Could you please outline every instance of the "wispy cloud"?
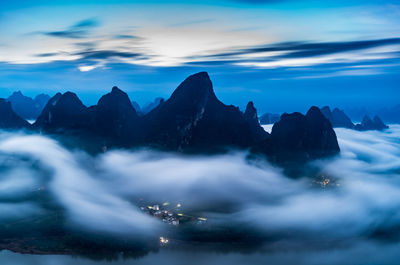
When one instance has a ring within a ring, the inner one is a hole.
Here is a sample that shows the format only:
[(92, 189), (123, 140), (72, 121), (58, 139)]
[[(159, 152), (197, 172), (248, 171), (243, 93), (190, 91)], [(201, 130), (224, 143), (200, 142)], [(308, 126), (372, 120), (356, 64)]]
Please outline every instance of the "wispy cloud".
[(87, 37), (90, 33), (91, 30), (99, 25), (99, 22), (95, 19), (87, 19), (78, 22), (70, 27), (64, 30), (54, 31), (44, 32), (43, 34), (47, 35), (48, 36), (64, 38), (83, 38)]

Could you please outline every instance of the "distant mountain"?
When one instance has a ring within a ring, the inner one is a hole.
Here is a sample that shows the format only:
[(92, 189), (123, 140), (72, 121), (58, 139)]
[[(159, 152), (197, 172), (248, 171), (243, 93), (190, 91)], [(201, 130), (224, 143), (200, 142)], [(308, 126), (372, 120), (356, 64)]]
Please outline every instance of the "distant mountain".
[(37, 96), (33, 99), (29, 97), (23, 95), (21, 91), (17, 91), (12, 94), (7, 100), (11, 102), (12, 107), (15, 112), (21, 117), (28, 120), (35, 120), (39, 115), (50, 98), (48, 95), (42, 94), (41, 94)]
[(260, 124), (264, 125), (269, 124), (274, 124), (274, 123), (279, 121), (280, 119), (280, 115), (278, 114), (268, 113), (264, 113), (260, 118)]
[(338, 108), (333, 108), (335, 109), (331, 112), (330, 107), (326, 106), (321, 109), (322, 114), (330, 121), (333, 127), (339, 127), (353, 129), (355, 125), (352, 122), (349, 117), (345, 114), (343, 110), (339, 110)]
[(377, 116), (373, 116), (375, 117), (372, 119), (368, 116), (364, 116), (363, 120), (362, 120), (361, 124), (357, 124), (355, 127), (356, 130), (364, 131), (369, 130), (383, 130), (389, 128), (388, 126), (384, 124), (382, 120)]
[[(249, 149), (258, 154), (262, 154), (277, 162), (295, 160), (302, 161), (335, 155), (339, 150), (338, 143), (330, 122), (326, 119), (318, 108), (312, 107), (305, 116), (299, 113), (287, 114), (285, 113), (273, 127), (271, 135), (264, 131), (259, 123), (256, 109), (253, 103), (249, 102), (244, 113), (240, 111), (238, 107), (223, 104), (215, 95), (211, 81), (206, 72), (201, 72), (188, 77), (177, 87), (168, 100), (160, 100), (158, 105), (146, 115), (139, 116), (126, 93), (114, 86), (111, 92), (101, 97), (97, 104), (88, 108), (81, 102), (77, 95), (71, 92), (58, 93), (48, 101), (32, 128), (42, 132), (62, 135), (61, 139), (67, 138), (73, 143), (100, 151), (105, 151), (109, 147), (119, 147), (128, 148), (136, 146), (142, 146), (153, 147), (171, 151), (200, 153), (219, 152), (232, 148)], [(4, 103), (5, 113), (12, 113), (10, 105)], [(19, 119), (20, 126), (26, 126), (25, 120)], [(14, 120), (19, 120), (15, 114)], [(4, 127), (9, 125), (5, 124), (0, 125)], [(2, 118), (6, 120), (6, 114)]]
[(137, 113), (137, 114), (141, 114), (142, 112), (140, 105), (135, 101), (131, 101), (131, 103), (133, 107)]
[(340, 151), (336, 135), (328, 119), (324, 117), (319, 108), (312, 106), (306, 115), (297, 112), (290, 114), (284, 113), (281, 117), (280, 121), (274, 124), (271, 132), (271, 136), (263, 142), (254, 148), (255, 151), (263, 153), (267, 155), (277, 162), (297, 160), (306, 160), (326, 157), (334, 155)]
[(0, 101), (0, 128), (5, 129), (18, 129), (29, 128), (30, 124), (15, 113), (12, 107), (10, 102), (6, 100), (1, 98)]
[(146, 104), (141, 108), (141, 112), (142, 114), (146, 114), (153, 110), (154, 109), (158, 106), (161, 105), (159, 104), (165, 100), (161, 97), (156, 97), (158, 98), (155, 98), (153, 102), (149, 102)]

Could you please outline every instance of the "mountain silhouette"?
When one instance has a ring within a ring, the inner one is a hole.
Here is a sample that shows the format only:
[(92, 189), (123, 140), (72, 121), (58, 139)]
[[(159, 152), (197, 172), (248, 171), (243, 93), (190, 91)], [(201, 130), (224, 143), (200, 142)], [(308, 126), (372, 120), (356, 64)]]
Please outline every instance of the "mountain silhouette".
[(85, 105), (82, 103), (75, 93), (69, 92), (63, 93), (65, 94), (58, 93), (49, 100), (42, 112), (33, 125), (34, 128), (39, 128), (42, 130), (50, 132), (61, 131), (66, 129), (71, 130), (85, 130), (87, 127), (90, 120), (89, 116), (89, 112)]
[(377, 116), (374, 116), (374, 118), (372, 120), (367, 114), (363, 119), (361, 123), (362, 124), (357, 124), (355, 127), (356, 130), (364, 131), (369, 130), (383, 130), (389, 128), (388, 126), (384, 124), (382, 120)]
[(269, 133), (266, 132), (260, 125), (258, 118), (257, 111), (252, 101), (250, 101), (247, 105), (244, 113), (244, 117), (245, 119), (248, 123), (249, 124), (252, 135), (253, 141), (255, 142), (259, 142), (269, 137)]
[(40, 114), (47, 102), (50, 98), (48, 95), (44, 94), (37, 95), (34, 100), (30, 97), (23, 95), (21, 91), (16, 91), (6, 99), (11, 102), (11, 105), (13, 109), (18, 115), (24, 119), (29, 120), (35, 120)]
[(343, 110), (338, 110), (340, 109), (336, 108), (331, 112), (330, 107), (326, 106), (321, 109), (322, 114), (329, 120), (334, 128), (339, 127), (353, 129), (355, 126), (352, 122), (350, 118), (345, 114)]
[(313, 106), (309, 110), (306, 115), (297, 112), (290, 114), (284, 113), (281, 117), (280, 121), (274, 124), (271, 132), (271, 136), (255, 148), (255, 151), (265, 154), (273, 160), (277, 162), (282, 162), (290, 160), (306, 160), (327, 157), (334, 155), (340, 151), (336, 135), (328, 119), (325, 118), (318, 107)]
[[(240, 111), (238, 107), (224, 104), (216, 97), (211, 80), (206, 72), (201, 72), (190, 76), (183, 81), (165, 102), (162, 98), (156, 107), (143, 116), (139, 116), (127, 94), (117, 87), (113, 87), (111, 92), (101, 97), (97, 104), (88, 108), (81, 101), (76, 94), (69, 92), (63, 94), (58, 93), (49, 100), (34, 124), (32, 128), (45, 133), (58, 134), (64, 137), (70, 136), (72, 142), (76, 141), (80, 145), (84, 143), (95, 147), (95, 150), (106, 150), (110, 147), (148, 147), (177, 152), (203, 153), (227, 151), (231, 148), (240, 149), (249, 149), (254, 153), (266, 155), (271, 161), (297, 160), (302, 161), (330, 156), (340, 152), (336, 136), (329, 121), (317, 107), (312, 107), (305, 116), (299, 113), (283, 114), (278, 122), (274, 124), (271, 134), (266, 133), (259, 123), (256, 109), (253, 102), (249, 102), (244, 113)], [(29, 127), (27, 123), (13, 112), (9, 102), (2, 101), (4, 112), (2, 118), (4, 122), (0, 126)]]
[(10, 102), (2, 98), (0, 98), (0, 128), (5, 129), (26, 129), (30, 127), (30, 125), (27, 121), (23, 119), (18, 115), (13, 110)]
[(231, 105), (227, 106), (216, 98), (210, 78), (206, 72), (201, 72), (190, 76), (182, 82), (167, 101), (163, 102), (157, 107), (144, 117), (147, 129), (146, 136), (146, 141), (154, 145), (169, 149), (178, 150), (184, 150), (188, 149), (197, 150), (207, 150), (223, 146), (244, 147), (248, 146), (254, 142), (251, 130), (249, 125), (245, 119), (243, 114), (238, 108)]
[(267, 124), (274, 124), (274, 123), (279, 121), (280, 119), (280, 115), (278, 114), (268, 113), (264, 113), (260, 118), (260, 124), (264, 125)]
[(89, 108), (89, 112), (90, 120), (89, 125), (91, 133), (99, 136), (103, 136), (109, 139), (113, 139), (125, 144), (130, 144), (137, 140), (139, 128), (139, 117), (130, 100), (127, 94), (117, 87), (113, 87), (111, 92), (101, 97), (97, 104)]

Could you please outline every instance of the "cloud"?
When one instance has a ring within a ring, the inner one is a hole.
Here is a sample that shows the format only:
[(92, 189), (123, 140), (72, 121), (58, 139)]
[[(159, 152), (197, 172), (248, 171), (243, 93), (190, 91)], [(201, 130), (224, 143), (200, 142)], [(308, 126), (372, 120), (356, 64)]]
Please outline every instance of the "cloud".
[(44, 32), (43, 34), (48, 36), (64, 38), (69, 38), (78, 39), (87, 37), (90, 33), (91, 30), (99, 25), (98, 21), (94, 19), (87, 19), (78, 22), (67, 29), (66, 30), (54, 31)]
[(83, 66), (79, 66), (78, 69), (82, 72), (86, 72), (91, 71), (98, 67), (99, 66), (93, 65), (85, 65)]
[(83, 51), (75, 53), (74, 55), (82, 56), (81, 57), (81, 59), (92, 60), (103, 60), (111, 58), (122, 58), (129, 59), (143, 57), (143, 54), (131, 52), (127, 52), (114, 50), (86, 50), (88, 51)]
[(286, 52), (282, 55), (272, 56), (272, 58), (290, 58), (311, 57), (353, 51), (389, 45), (400, 44), (400, 38), (391, 38), (387, 39), (382, 39), (366, 40), (356, 41), (334, 42), (287, 42), (264, 46), (265, 47), (256, 47), (224, 53), (210, 55), (207, 57), (212, 57), (219, 58), (260, 53), (271, 52)]
[(140, 236), (151, 236), (158, 227), (156, 221), (141, 213), (139, 209), (131, 204), (127, 201), (115, 195), (92, 176), (85, 169), (81, 168), (77, 158), (85, 159), (82, 157), (76, 156), (63, 148), (54, 141), (45, 137), (32, 135), (24, 136), (12, 136), (4, 140), (0, 144), (0, 151), (5, 152), (13, 156), (20, 155), (27, 156), (40, 161), (41, 165), (49, 169), (52, 173), (52, 180), (48, 183), (48, 187), (53, 193), (58, 201), (66, 208), (69, 215), (69, 220), (74, 223), (84, 227), (89, 231), (101, 231), (104, 233), (113, 233)]
[(125, 34), (121, 34), (119, 35), (115, 35), (114, 38), (117, 39), (141, 39), (141, 37), (133, 35)]
[[(333, 159), (315, 162), (311, 165), (314, 170), (305, 172), (305, 178), (293, 179), (286, 177), (281, 169), (262, 161), (248, 159), (246, 152), (235, 152), (223, 155), (205, 156), (187, 156), (144, 149), (140, 150), (113, 150), (94, 156), (69, 150), (50, 138), (37, 135), (9, 134), (3, 135), (0, 144), (0, 167), (7, 167), (9, 174), (0, 180), (0, 190), (6, 187), (16, 191), (16, 196), (26, 193), (29, 186), (36, 186), (41, 182), (36, 176), (45, 175), (41, 171), (45, 170), (51, 176), (45, 185), (59, 204), (66, 209), (67, 221), (82, 230), (115, 235), (127, 234), (133, 236), (152, 238), (170, 231), (170, 227), (140, 211), (140, 199), (150, 203), (181, 202), (184, 211), (208, 217), (208, 233), (227, 230), (232, 235), (246, 231), (247, 238), (254, 237), (264, 243), (276, 239), (293, 244), (307, 240), (326, 243), (340, 241), (372, 244), (377, 239), (380, 231), (390, 232), (397, 239), (396, 229), (400, 227), (400, 215), (397, 208), (400, 203), (400, 163), (398, 159), (400, 155), (400, 126), (394, 124), (389, 130), (382, 132), (361, 132), (345, 129), (336, 129), (342, 155)], [(323, 188), (314, 177), (323, 175), (330, 179), (333, 185)], [(26, 201), (20, 206), (35, 209), (28, 213), (33, 214), (42, 207), (40, 203)], [(183, 230), (188, 241), (191, 231), (201, 231), (201, 226)], [(34, 172), (28, 161), (38, 161)], [(14, 212), (9, 211), (9, 218), (15, 218)], [(12, 157), (14, 162), (8, 163), (6, 157)], [(11, 209), (6, 204), (3, 209)]]

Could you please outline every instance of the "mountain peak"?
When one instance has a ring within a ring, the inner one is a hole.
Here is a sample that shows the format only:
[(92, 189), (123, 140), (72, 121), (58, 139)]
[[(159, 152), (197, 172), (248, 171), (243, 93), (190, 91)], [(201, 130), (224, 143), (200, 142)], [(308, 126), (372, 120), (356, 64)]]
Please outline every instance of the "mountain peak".
[(17, 115), (13, 110), (11, 106), (11, 103), (5, 99), (1, 98), (0, 101), (0, 128), (13, 129), (27, 128), (31, 125), (29, 123)]
[(314, 106), (312, 106), (308, 111), (306, 115), (306, 117), (320, 118), (324, 118), (323, 114), (322, 114), (320, 109), (318, 107)]
[(376, 116), (372, 119), (367, 115), (366, 114), (362, 120), (361, 124), (357, 124), (355, 128), (356, 129), (361, 131), (370, 130), (383, 130), (388, 128), (388, 126), (384, 124), (382, 120), (377, 116)]
[(123, 91), (117, 87), (115, 86), (114, 86), (111, 91), (111, 92), (107, 94), (102, 96), (98, 102), (98, 106), (106, 107), (111, 108), (117, 108), (125, 107), (127, 111), (132, 112), (132, 111), (136, 113), (135, 109), (133, 107), (128, 95)]
[(20, 90), (13, 92), (12, 96), (24, 96)]
[(252, 101), (249, 101), (246, 107), (245, 113), (244, 114), (244, 118), (247, 122), (249, 124), (252, 135), (253, 138), (255, 142), (258, 142), (263, 140), (269, 136), (269, 135), (260, 125), (258, 118), (257, 111)]
[(111, 93), (119, 93), (124, 92), (116, 86), (113, 86), (112, 89)]
[(212, 83), (207, 72), (199, 72), (188, 77), (184, 80), (172, 94), (170, 100), (172, 101), (179, 100), (184, 100), (189, 102), (192, 104), (197, 104), (200, 102), (206, 101), (209, 99), (213, 99), (217, 100), (214, 92)]

